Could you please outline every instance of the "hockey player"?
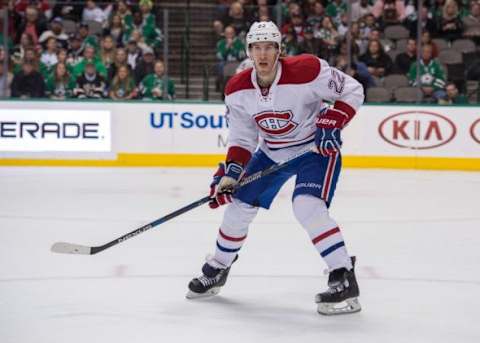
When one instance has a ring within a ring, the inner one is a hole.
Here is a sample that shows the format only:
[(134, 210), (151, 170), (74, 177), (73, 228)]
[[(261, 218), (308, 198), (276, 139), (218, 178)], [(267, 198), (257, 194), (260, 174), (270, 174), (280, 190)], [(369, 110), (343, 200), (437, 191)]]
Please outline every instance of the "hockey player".
[[(363, 101), (363, 88), (357, 81), (340, 71), (329, 66), (327, 62), (312, 55), (281, 58), (281, 35), (274, 22), (256, 22), (251, 27), (246, 37), (248, 57), (252, 59), (254, 66), (234, 76), (226, 85), (225, 100), (229, 125), (229, 145), (225, 165), (221, 164), (214, 176), (211, 186), (211, 209), (228, 204), (217, 237), (215, 254), (208, 258), (202, 269), (203, 275), (190, 281), (187, 299), (217, 294), (226, 281), (231, 266), (246, 239), (249, 226), (260, 207), (268, 209), (283, 184), (292, 176), (296, 176), (296, 183), (292, 198), (295, 217), (308, 233), (313, 244), (329, 268), (328, 290), (315, 296), (319, 314), (333, 314), (357, 312), (361, 309), (357, 299), (359, 291), (354, 272), (355, 259), (349, 256), (339, 227), (329, 215), (328, 209), (333, 197), (341, 166), (340, 148), (342, 144), (340, 133), (352, 118)], [(233, 192), (240, 179), (300, 153), (309, 147), (316, 152), (308, 152), (289, 166), (251, 183)], [(331, 108), (324, 104), (323, 99), (334, 104)]]

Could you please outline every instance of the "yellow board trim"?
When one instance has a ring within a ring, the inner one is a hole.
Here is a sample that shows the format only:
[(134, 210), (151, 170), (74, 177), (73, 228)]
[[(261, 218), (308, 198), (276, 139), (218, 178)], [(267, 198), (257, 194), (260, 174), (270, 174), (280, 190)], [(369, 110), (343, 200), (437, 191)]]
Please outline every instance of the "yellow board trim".
[[(209, 167), (214, 166), (223, 160), (225, 155), (221, 154), (149, 154), (119, 153), (116, 160), (60, 159), (18, 159), (0, 158), (0, 166), (34, 166), (57, 167)], [(448, 170), (480, 171), (480, 158), (450, 158), (428, 157), (404, 157), (382, 156), (343, 156), (343, 166), (349, 168), (374, 168), (407, 169)]]

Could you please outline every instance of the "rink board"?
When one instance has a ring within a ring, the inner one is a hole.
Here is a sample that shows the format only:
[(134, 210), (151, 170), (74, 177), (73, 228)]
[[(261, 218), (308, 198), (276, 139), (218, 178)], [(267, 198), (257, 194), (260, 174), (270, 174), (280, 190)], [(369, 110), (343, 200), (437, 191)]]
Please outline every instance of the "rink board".
[[(213, 166), (223, 159), (228, 142), (228, 130), (224, 104), (185, 102), (122, 102), (104, 101), (100, 102), (2, 101), (0, 105), (0, 166), (75, 166), (128, 167), (143, 166), (194, 167)], [(399, 105), (387, 106), (364, 105), (350, 125), (343, 130), (343, 142), (344, 167), (362, 168), (439, 169), (468, 170), (480, 170), (480, 106), (435, 106)], [(279, 126), (287, 123), (278, 121)]]

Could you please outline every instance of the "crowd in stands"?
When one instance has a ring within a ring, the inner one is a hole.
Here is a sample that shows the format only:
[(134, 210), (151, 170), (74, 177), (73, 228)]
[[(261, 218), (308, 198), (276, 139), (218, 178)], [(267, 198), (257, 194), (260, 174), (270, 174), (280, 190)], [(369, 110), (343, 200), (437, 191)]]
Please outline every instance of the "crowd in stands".
[[(237, 72), (252, 65), (245, 57), (245, 36), (250, 24), (259, 20), (271, 20), (280, 25), (283, 38), (283, 55), (290, 56), (305, 53), (315, 54), (354, 77), (364, 86), (369, 101), (395, 101), (395, 88), (421, 86), (424, 102), (453, 103), (465, 103), (468, 99), (461, 93), (466, 91), (468, 80), (476, 82), (480, 79), (480, 0), (424, 0), (419, 14), (417, 0), (357, 0), (352, 2), (350, 28), (347, 13), (347, 0), (217, 0), (217, 17), (213, 22), (213, 30), (218, 35), (217, 56), (219, 63), (219, 82), (224, 84), (226, 79), (234, 74), (232, 66), (238, 66)], [(418, 17), (421, 17), (421, 59), (417, 61)], [(375, 98), (377, 88), (383, 88), (379, 99)], [(350, 35), (351, 47), (348, 55), (347, 35)], [(417, 81), (417, 63), (420, 74)]]
[[(128, 1), (124, 0), (97, 3), (93, 0), (87, 0), (83, 4), (77, 0), (50, 1), (46, 0), (11, 0), (0, 9), (8, 9), (9, 17), (9, 29), (7, 35), (0, 33), (0, 97), (65, 99), (69, 98), (110, 99), (175, 99), (175, 86), (172, 80), (164, 77), (165, 69), (163, 61), (159, 58), (162, 52), (162, 33), (157, 22), (153, 0)], [(4, 59), (8, 59), (8, 70), (4, 70)], [(8, 52), (4, 51), (4, 40), (7, 40)], [(3, 17), (0, 21), (0, 27), (3, 27)]]

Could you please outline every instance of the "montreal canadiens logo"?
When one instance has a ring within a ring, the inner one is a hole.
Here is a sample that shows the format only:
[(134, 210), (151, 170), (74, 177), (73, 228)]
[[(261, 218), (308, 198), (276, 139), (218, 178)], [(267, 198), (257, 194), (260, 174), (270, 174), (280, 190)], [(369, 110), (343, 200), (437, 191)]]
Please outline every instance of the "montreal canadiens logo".
[(453, 122), (448, 118), (439, 114), (425, 111), (406, 111), (389, 116), (381, 122), (378, 129), (381, 138), (390, 144), (401, 148), (418, 149), (432, 149), (449, 143), (455, 136), (457, 131)]
[(253, 117), (261, 129), (261, 130), (271, 135), (284, 135), (289, 133), (293, 131), (298, 125), (298, 124), (292, 121), (293, 115), (292, 111), (286, 111), (276, 112), (267, 111), (256, 114)]

